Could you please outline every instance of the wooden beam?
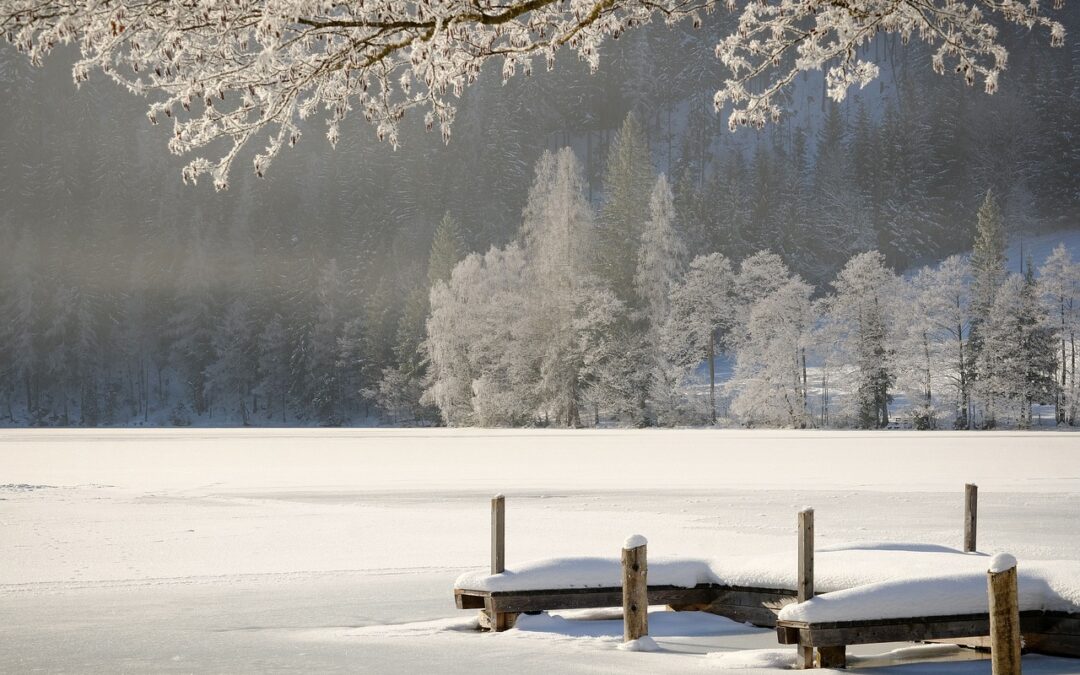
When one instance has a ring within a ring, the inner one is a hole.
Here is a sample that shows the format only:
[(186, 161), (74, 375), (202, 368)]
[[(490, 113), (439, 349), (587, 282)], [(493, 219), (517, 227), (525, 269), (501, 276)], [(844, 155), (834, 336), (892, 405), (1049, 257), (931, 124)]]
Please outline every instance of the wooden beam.
[(648, 635), (648, 608), (649, 602), (647, 584), (647, 544), (644, 537), (635, 536), (628, 539), (621, 553), (622, 565), (622, 603), (624, 618), (624, 641), (628, 642)]
[(964, 552), (976, 552), (977, 524), (978, 489), (976, 484), (965, 484), (965, 491), (964, 539)]
[[(995, 556), (988, 574), (989, 614), (992, 671), (993, 675), (1021, 675), (1021, 632), (1018, 597), (1016, 561), (1010, 556)], [(1007, 564), (1007, 569), (996, 569), (993, 564)]]

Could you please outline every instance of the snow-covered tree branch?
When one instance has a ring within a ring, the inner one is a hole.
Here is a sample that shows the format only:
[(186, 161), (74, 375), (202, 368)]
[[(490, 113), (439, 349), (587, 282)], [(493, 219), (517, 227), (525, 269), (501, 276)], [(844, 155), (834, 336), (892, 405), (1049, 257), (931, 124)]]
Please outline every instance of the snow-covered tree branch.
[[(209, 173), (219, 189), (227, 186), (230, 167), (243, 147), (268, 134), (265, 148), (254, 157), (254, 171), (261, 176), (283, 146), (295, 144), (301, 135), (300, 121), (323, 111), (331, 144), (338, 140), (340, 122), (356, 109), (376, 127), (378, 137), (397, 144), (400, 121), (409, 110), (422, 109), (427, 128), (437, 127), (448, 139), (455, 112), (454, 101), (490, 59), (500, 63), (503, 77), (531, 73), (536, 58), (552, 69), (558, 49), (567, 47), (596, 69), (603, 41), (652, 20), (701, 22), (701, 14), (715, 9), (717, 0), (526, 0), (507, 4), (499, 0), (373, 0), (343, 3), (320, 0), (6, 0), (0, 8), (0, 31), (36, 64), (59, 44), (76, 43), (80, 53), (72, 72), (79, 83), (96, 68), (135, 93), (155, 96), (147, 115), (152, 122), (174, 118), (170, 151), (185, 156), (205, 150), (212, 159), (197, 155), (184, 170), (185, 181)], [(1045, 14), (1044, 1), (990, 0), (754, 0), (743, 4), (734, 31), (717, 44), (716, 54), (732, 73), (714, 96), (718, 111), (731, 103), (729, 124), (761, 126), (782, 114), (777, 97), (799, 72), (826, 68), (830, 97), (841, 101), (850, 85), (864, 85), (877, 75), (876, 65), (861, 58), (859, 48), (880, 31), (916, 38), (936, 47), (931, 64), (938, 73), (953, 67), (971, 84), (980, 79), (989, 93), (995, 90), (1008, 55), (998, 39), (999, 26), (1008, 23), (1046, 31), (1053, 46), (1064, 42), (1065, 28)], [(728, 10), (740, 11), (739, 0), (725, 0)]]

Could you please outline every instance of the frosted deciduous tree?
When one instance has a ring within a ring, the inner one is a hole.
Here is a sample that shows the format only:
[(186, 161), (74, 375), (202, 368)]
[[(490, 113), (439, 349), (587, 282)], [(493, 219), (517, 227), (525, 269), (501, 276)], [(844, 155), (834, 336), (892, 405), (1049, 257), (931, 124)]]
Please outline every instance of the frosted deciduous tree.
[(898, 384), (907, 394), (913, 405), (916, 426), (928, 428), (936, 425), (934, 399), (942, 394), (939, 387), (946, 386), (952, 391), (955, 428), (969, 428), (971, 417), (971, 381), (968, 351), (971, 323), (971, 276), (969, 263), (962, 256), (949, 256), (936, 267), (923, 268), (907, 285), (899, 327), (901, 335), (896, 359)]
[(859, 428), (883, 428), (889, 421), (888, 405), (891, 400), (890, 388), (895, 380), (893, 357), (893, 319), (888, 309), (896, 293), (896, 277), (885, 265), (884, 256), (875, 250), (853, 256), (841, 271), (833, 283), (836, 292), (831, 303), (831, 317), (842, 330), (841, 343), (854, 370), (851, 385), (850, 408), (856, 424)]
[(1064, 246), (1059, 244), (1039, 269), (1039, 284), (1043, 294), (1043, 300), (1049, 321), (1055, 325), (1058, 337), (1057, 362), (1057, 377), (1058, 385), (1055, 398), (1056, 418), (1058, 423), (1074, 424), (1076, 420), (1077, 398), (1076, 367), (1076, 334), (1080, 321), (1080, 264), (1073, 262), (1070, 252)]
[(499, 426), (522, 424), (533, 420), (536, 409), (536, 394), (530, 387), (518, 386), (531, 364), (519, 360), (510, 348), (519, 332), (526, 266), (525, 256), (520, 246), (512, 245), (504, 249), (492, 248), (486, 255), (470, 254), (455, 267), (449, 282), (436, 282), (431, 294), (431, 314), (427, 323), (427, 339), (424, 345), (429, 361), (429, 385), (421, 401), (438, 407), (445, 423), (452, 426), (482, 425)]
[(967, 260), (959, 256), (948, 256), (937, 267), (923, 269), (915, 277), (907, 311), (902, 322), (903, 340), (897, 360), (897, 376), (911, 401), (921, 401), (921, 418), (917, 409), (916, 422), (930, 422), (935, 386), (945, 383), (953, 391), (955, 416), (954, 428), (970, 429), (972, 416), (972, 385), (970, 348), (971, 326), (971, 268)]
[(998, 290), (985, 327), (983, 346), (979, 354), (979, 388), (986, 403), (986, 426), (993, 427), (1003, 421), (1013, 421), (1020, 428), (1030, 428), (1032, 421), (1032, 404), (1053, 400), (1056, 340), (1053, 329), (1046, 321), (1044, 310), (1038, 300), (1038, 289), (1030, 267), (1026, 276), (1015, 274), (1009, 276)]
[[(718, 6), (717, 1), (654, 0), (542, 0), (417, 3), (383, 0), (360, 3), (329, 3), (310, 0), (252, 0), (148, 4), (140, 0), (117, 0), (105, 3), (76, 0), (7, 0), (0, 10), (0, 33), (36, 63), (60, 44), (77, 43), (79, 56), (72, 70), (76, 81), (84, 81), (95, 68), (135, 93), (154, 93), (149, 120), (175, 119), (170, 151), (185, 155), (227, 141), (221, 157), (192, 159), (183, 174), (190, 179), (209, 172), (218, 188), (227, 185), (228, 169), (243, 147), (257, 138), (270, 140), (254, 160), (254, 170), (261, 175), (280, 150), (300, 139), (300, 121), (323, 111), (331, 143), (338, 141), (341, 122), (355, 109), (375, 126), (378, 136), (396, 144), (400, 119), (410, 110), (422, 108), (427, 127), (437, 126), (447, 138), (455, 115), (454, 99), (477, 78), (485, 61), (500, 63), (503, 78), (532, 71), (536, 58), (553, 68), (559, 48), (570, 47), (595, 70), (604, 40), (659, 17), (672, 22), (686, 17), (698, 26), (701, 14)], [(730, 34), (718, 41), (716, 55), (729, 72), (714, 96), (717, 110), (732, 104), (728, 124), (761, 126), (781, 115), (778, 99), (801, 72), (825, 69), (827, 94), (838, 102), (852, 85), (866, 86), (879, 72), (862, 47), (883, 31), (930, 45), (934, 71), (956, 70), (970, 84), (980, 81), (987, 92), (994, 92), (1008, 55), (999, 38), (999, 22), (1044, 30), (1054, 46), (1064, 43), (1065, 30), (1050, 11), (1062, 1), (1005, 2), (933, 0), (919, 4), (879, 0), (833, 3), (786, 0), (766, 4), (731, 0), (725, 6), (738, 15)]]
[(807, 395), (805, 354), (814, 324), (811, 298), (812, 288), (797, 277), (786, 279), (779, 287), (753, 304), (744, 331), (744, 337), (735, 348), (736, 363), (734, 374), (726, 387), (735, 393), (731, 406), (731, 412), (747, 426), (759, 426), (803, 428), (812, 424)]
[(671, 302), (672, 311), (664, 331), (664, 341), (669, 360), (674, 364), (688, 370), (706, 360), (709, 373), (709, 417), (716, 422), (715, 362), (719, 341), (730, 328), (735, 317), (734, 298), (735, 277), (729, 260), (719, 252), (697, 257), (691, 261), (684, 281), (673, 290)]

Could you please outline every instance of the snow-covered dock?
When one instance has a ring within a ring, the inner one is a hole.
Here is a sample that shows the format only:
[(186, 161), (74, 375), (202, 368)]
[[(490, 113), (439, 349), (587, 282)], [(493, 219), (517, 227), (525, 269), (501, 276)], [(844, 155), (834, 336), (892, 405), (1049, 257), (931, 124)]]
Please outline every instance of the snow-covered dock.
[[(648, 603), (678, 609), (703, 611), (759, 626), (776, 627), (778, 642), (808, 649), (806, 666), (813, 667), (815, 648), (820, 654), (817, 664), (844, 667), (846, 645), (904, 641), (955, 640), (974, 646), (991, 631), (986, 576), (992, 560), (987, 554), (932, 545), (896, 543), (861, 543), (814, 550), (811, 534), (808, 555), (798, 556), (795, 550), (767, 556), (726, 556), (714, 559), (661, 557), (648, 561)], [(512, 627), (518, 614), (557, 610), (611, 607), (622, 605), (621, 563), (616, 557), (565, 557), (536, 560), (504, 569), (503, 500), (499, 497), (493, 522), (493, 570), (466, 572), (456, 580), (454, 593), (458, 609), (482, 609), (483, 625), (498, 631)], [(1080, 560), (1044, 560), (1026, 562), (1019, 567), (1017, 602), (1020, 629), (1030, 651), (1080, 658)], [(973, 526), (967, 526), (964, 540), (973, 541)], [(973, 522), (966, 513), (965, 524)]]

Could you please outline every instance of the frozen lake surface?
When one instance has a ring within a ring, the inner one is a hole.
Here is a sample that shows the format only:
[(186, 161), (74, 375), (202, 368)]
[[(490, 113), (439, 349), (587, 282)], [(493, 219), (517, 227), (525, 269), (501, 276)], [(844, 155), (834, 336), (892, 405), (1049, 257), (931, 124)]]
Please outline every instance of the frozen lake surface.
[[(540, 618), (502, 635), (472, 633), (474, 613), (455, 610), (451, 590), (456, 575), (488, 563), (488, 499), (494, 491), (507, 494), (508, 561), (567, 555), (616, 555), (627, 534), (647, 535), (650, 554), (705, 557), (773, 552), (795, 546), (795, 511), (814, 505), (819, 548), (852, 541), (903, 541), (959, 547), (962, 539), (962, 487), (966, 481), (980, 485), (979, 550), (1008, 551), (1021, 560), (1076, 558), (1080, 549), (1080, 435), (1053, 432), (1009, 433), (646, 431), (304, 430), (80, 431), (0, 430), (0, 643), (0, 672), (287, 672), (474, 672), (478, 667), (527, 673), (616, 671), (683, 672), (729, 670), (765, 673), (776, 646), (774, 634), (711, 617), (654, 615), (652, 625), (663, 654), (617, 652), (621, 623), (609, 615), (592, 613), (590, 621)], [(988, 661), (886, 666), (877, 673), (989, 673)], [(1080, 673), (1080, 661), (1026, 657), (1025, 673)]]

